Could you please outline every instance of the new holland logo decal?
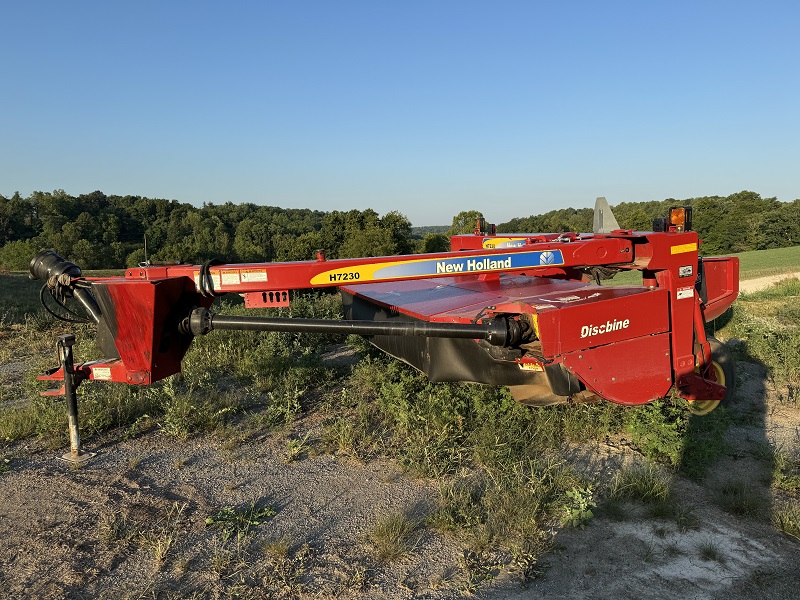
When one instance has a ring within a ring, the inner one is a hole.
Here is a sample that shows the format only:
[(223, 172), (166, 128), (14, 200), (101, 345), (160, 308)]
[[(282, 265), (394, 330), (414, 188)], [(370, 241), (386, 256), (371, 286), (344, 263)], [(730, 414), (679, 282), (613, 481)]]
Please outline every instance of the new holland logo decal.
[(365, 282), (412, 278), (433, 277), (440, 275), (474, 274), (564, 265), (564, 260), (560, 249), (551, 251), (534, 251), (509, 254), (497, 254), (439, 259), (423, 259), (369, 264), (330, 270), (316, 275), (309, 281), (313, 285), (317, 285), (342, 282)]

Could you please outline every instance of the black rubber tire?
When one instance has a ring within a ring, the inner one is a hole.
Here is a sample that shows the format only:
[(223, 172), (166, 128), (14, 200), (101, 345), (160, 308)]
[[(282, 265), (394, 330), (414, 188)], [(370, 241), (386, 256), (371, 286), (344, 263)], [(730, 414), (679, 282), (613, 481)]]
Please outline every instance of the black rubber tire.
[(717, 382), (726, 387), (725, 396), (720, 400), (711, 399), (689, 401), (689, 411), (696, 416), (705, 416), (720, 406), (729, 406), (732, 402), (735, 393), (736, 383), (734, 361), (730, 351), (718, 340), (712, 337), (708, 337), (708, 341), (711, 348), (711, 356), (713, 363), (713, 368)]

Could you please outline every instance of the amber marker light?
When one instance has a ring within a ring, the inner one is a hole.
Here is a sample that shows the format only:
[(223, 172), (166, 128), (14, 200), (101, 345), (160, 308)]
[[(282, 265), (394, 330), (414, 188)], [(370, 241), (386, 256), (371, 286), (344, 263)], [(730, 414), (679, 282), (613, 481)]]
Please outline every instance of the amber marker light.
[(691, 231), (691, 219), (692, 209), (689, 205), (684, 207), (675, 207), (670, 209), (669, 218), (670, 225), (675, 227), (677, 232)]

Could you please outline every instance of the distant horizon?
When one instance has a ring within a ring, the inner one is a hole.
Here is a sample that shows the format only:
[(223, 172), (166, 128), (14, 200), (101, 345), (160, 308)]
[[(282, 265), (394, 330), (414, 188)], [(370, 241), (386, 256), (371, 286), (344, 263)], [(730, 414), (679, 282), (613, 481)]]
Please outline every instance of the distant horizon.
[[(184, 201), (177, 198), (170, 198), (140, 194), (123, 194), (111, 193), (98, 189), (74, 194), (63, 188), (56, 188), (48, 191), (37, 189), (25, 195), (17, 190), (9, 194), (0, 193), (3, 197), (10, 198), (17, 192), (21, 197), (28, 198), (34, 193), (53, 193), (57, 191), (63, 191), (68, 195), (74, 197), (99, 192), (107, 196), (123, 197), (128, 196), (179, 202), (200, 209), (204, 205)], [(318, 210), (324, 212), (358, 210), (362, 211), (370, 208), (382, 216), (389, 212), (396, 211), (408, 217), (401, 209), (394, 209), (380, 211), (372, 207), (328, 208), (315, 208), (304, 206), (285, 206), (275, 203), (264, 203), (245, 201), (226, 200), (225, 202), (208, 202), (204, 204), (222, 205), (228, 202), (235, 204), (253, 204), (257, 206), (269, 206), (286, 210), (290, 209), (303, 210)], [(763, 199), (774, 198), (780, 202), (789, 203), (800, 199), (782, 200), (774, 196), (768, 196), (756, 190), (738, 190), (727, 194), (710, 194), (687, 196), (680, 198), (671, 197), (655, 198), (644, 200), (627, 200), (616, 202), (606, 197), (612, 207), (624, 202), (631, 203), (656, 201), (657, 202), (673, 199), (677, 202), (704, 197), (726, 197), (736, 193), (751, 192), (758, 194)], [(480, 210), (488, 222), (499, 224), (506, 223), (514, 219), (525, 218), (544, 214), (554, 210), (572, 209), (576, 210), (593, 208), (597, 197), (593, 197), (589, 206), (567, 205), (569, 206), (552, 207), (546, 210), (524, 214), (519, 214), (503, 219), (496, 219), (488, 212), (479, 208), (466, 208), (462, 210)], [(453, 218), (460, 213), (455, 213), (449, 218), (447, 223), (430, 223), (418, 224), (409, 219), (413, 228), (432, 227), (451, 227)]]

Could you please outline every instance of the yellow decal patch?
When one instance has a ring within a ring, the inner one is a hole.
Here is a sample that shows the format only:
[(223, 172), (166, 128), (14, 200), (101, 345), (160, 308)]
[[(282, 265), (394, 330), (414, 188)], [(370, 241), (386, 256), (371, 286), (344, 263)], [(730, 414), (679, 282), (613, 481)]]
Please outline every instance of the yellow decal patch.
[(677, 245), (671, 247), (671, 254), (678, 254), (697, 251), (697, 243), (689, 243), (687, 244)]
[(492, 249), (513, 248), (525, 246), (526, 238), (502, 237), (494, 237), (492, 238), (484, 238), (482, 242), (482, 247), (485, 249)]
[[(316, 285), (328, 283), (363, 281), (370, 281), (374, 280), (374, 274), (378, 269), (393, 265), (404, 264), (400, 261), (392, 262), (372, 264), (359, 265), (326, 271), (313, 277), (310, 282), (312, 285)], [(410, 263), (415, 261), (407, 261)]]
[(544, 370), (543, 366), (540, 363), (526, 362), (524, 363), (518, 363), (520, 368), (525, 371), (539, 372), (543, 372)]

